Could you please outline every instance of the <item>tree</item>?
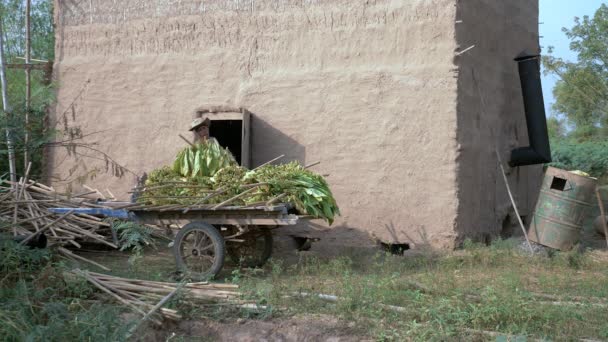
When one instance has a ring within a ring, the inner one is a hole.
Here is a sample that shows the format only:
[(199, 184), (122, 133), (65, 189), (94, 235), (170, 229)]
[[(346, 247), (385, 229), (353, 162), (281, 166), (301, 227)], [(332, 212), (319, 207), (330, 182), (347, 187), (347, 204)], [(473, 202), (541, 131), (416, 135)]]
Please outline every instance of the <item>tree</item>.
[(588, 141), (603, 140), (608, 138), (608, 38), (608, 5), (602, 4), (593, 17), (575, 18), (575, 26), (571, 29), (563, 28), (562, 30), (571, 41), (570, 48), (578, 54), (578, 62), (570, 62), (551, 56), (552, 48), (549, 48), (549, 55), (543, 58), (544, 65), (548, 73), (554, 73), (560, 77), (553, 91), (556, 102), (553, 106), (553, 110), (564, 117), (568, 126), (573, 128), (569, 135), (576, 141)]
[[(0, 116), (0, 127), (9, 128), (12, 133), (18, 158), (22, 156), (25, 146), (25, 132), (28, 132), (31, 138), (27, 144), (28, 150), (34, 151), (32, 176), (39, 176), (42, 162), (41, 147), (50, 140), (42, 121), (51, 102), (54, 94), (51, 86), (47, 84), (42, 71), (36, 70), (32, 73), (32, 104), (29, 113), (31, 120), (28, 126), (24, 126), (25, 106), (25, 73), (23, 69), (7, 69), (8, 97), (12, 108), (11, 115), (4, 113)], [(0, 14), (2, 21), (6, 63), (21, 64), (25, 61), (19, 58), (25, 56), (25, 2), (21, 0), (3, 0), (0, 4)], [(52, 60), (54, 56), (53, 0), (31, 0), (31, 26), (32, 58), (43, 60)], [(7, 143), (4, 139), (0, 139), (0, 176), (8, 171), (8, 148)], [(22, 159), (17, 161), (17, 173), (24, 174)]]

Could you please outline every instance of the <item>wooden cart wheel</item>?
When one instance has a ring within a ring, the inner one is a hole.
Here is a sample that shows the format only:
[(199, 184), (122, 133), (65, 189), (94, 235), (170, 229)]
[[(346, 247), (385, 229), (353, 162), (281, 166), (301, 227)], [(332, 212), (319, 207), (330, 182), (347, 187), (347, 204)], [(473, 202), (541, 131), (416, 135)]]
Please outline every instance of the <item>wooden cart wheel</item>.
[(263, 266), (271, 256), (272, 252), (272, 247), (273, 241), (270, 229), (256, 229), (238, 237), (236, 239), (244, 240), (244, 242), (227, 242), (226, 245), (227, 252), (231, 260), (241, 265), (241, 266), (250, 268)]
[(179, 270), (188, 276), (198, 280), (207, 279), (212, 277), (219, 273), (223, 266), (225, 255), (225, 250), (224, 239), (216, 228), (204, 222), (191, 222), (180, 229), (175, 238), (173, 246), (173, 253), (176, 259), (176, 263)]

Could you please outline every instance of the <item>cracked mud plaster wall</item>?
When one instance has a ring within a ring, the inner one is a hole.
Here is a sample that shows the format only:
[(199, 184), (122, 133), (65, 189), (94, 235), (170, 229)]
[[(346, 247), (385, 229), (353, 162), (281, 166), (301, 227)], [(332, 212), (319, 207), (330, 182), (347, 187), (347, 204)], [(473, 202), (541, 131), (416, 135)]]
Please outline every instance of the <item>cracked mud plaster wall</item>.
[[(456, 72), (454, 54), (457, 48), (455, 21), (458, 9), (454, 0), (300, 1), (150, 1), (56, 0), (56, 77), (58, 84), (58, 101), (53, 120), (61, 128), (80, 128), (86, 139), (137, 175), (171, 162), (177, 151), (185, 146), (178, 133), (185, 133), (195, 108), (205, 104), (227, 104), (245, 107), (253, 113), (252, 128), (253, 165), (258, 165), (281, 154), (304, 163), (322, 161), (314, 170), (327, 175), (343, 214), (329, 234), (319, 235), (326, 241), (346, 245), (366, 245), (370, 234), (385, 241), (450, 248), (462, 234), (465, 221), (475, 219), (462, 205), (479, 200), (480, 193), (457, 187), (458, 177), (470, 177), (473, 173), (457, 167), (456, 159), (467, 160), (473, 158), (458, 148), (466, 120), (459, 119), (457, 110), (476, 109), (477, 99), (463, 98), (457, 86), (470, 87), (463, 75)], [(119, 180), (104, 172), (105, 161), (83, 156), (80, 163), (60, 149), (50, 151), (49, 175), (56, 186), (97, 169), (95, 178), (85, 183), (109, 190), (125, 200), (136, 178), (128, 173)], [(495, 175), (478, 174), (478, 178), (494, 195)], [(516, 80), (516, 68), (499, 71)], [(484, 208), (475, 208), (484, 217), (494, 217)], [(317, 223), (297, 229), (309, 232), (309, 228), (323, 225)], [(82, 149), (77, 151), (96, 157), (93, 152)], [(480, 23), (484, 17), (472, 17), (471, 21)], [(506, 28), (500, 33), (510, 34)]]
[(507, 214), (511, 220), (506, 219), (505, 228), (517, 223), (497, 162), (494, 150), (498, 149), (508, 174), (510, 184), (522, 216), (531, 216), (542, 178), (542, 166), (529, 166), (510, 169), (507, 164), (510, 158), (511, 149), (529, 145), (517, 63), (512, 60), (524, 50), (535, 55), (540, 53), (538, 37), (538, 0), (514, 0), (506, 1), (484, 0), (459, 0), (457, 7), (457, 20), (462, 22), (456, 25), (456, 38), (461, 49), (476, 45), (473, 49), (455, 59), (458, 69), (458, 144), (459, 148), (458, 165), (458, 208), (457, 231), (460, 237), (474, 237), (481, 239), (500, 234)]

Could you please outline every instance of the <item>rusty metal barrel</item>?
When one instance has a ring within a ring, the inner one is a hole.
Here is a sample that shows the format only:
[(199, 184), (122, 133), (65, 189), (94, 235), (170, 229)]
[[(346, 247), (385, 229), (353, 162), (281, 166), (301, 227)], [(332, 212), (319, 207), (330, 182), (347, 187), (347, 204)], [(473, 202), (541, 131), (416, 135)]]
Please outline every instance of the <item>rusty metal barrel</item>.
[(545, 246), (561, 250), (570, 250), (579, 240), (584, 223), (591, 214), (595, 204), (595, 197), (596, 179), (582, 176), (560, 169), (548, 167), (545, 173), (540, 192), (528, 233), (530, 240)]

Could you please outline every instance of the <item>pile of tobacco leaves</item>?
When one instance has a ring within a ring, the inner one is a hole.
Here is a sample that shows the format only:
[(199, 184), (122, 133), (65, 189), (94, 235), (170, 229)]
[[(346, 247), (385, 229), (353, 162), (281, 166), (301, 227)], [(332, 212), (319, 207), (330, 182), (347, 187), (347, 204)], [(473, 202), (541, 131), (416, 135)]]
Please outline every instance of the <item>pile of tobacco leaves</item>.
[(151, 172), (146, 180), (144, 193), (138, 198), (139, 202), (155, 205), (181, 204), (186, 205), (201, 205), (218, 204), (245, 192), (243, 196), (229, 203), (232, 206), (254, 206), (272, 202), (293, 204), (300, 213), (324, 219), (330, 224), (339, 213), (339, 209), (326, 181), (319, 175), (305, 169), (297, 162), (280, 165), (266, 165), (251, 171), (239, 166), (230, 152), (219, 145), (214, 139), (190, 146), (179, 152), (172, 166), (166, 166)]

